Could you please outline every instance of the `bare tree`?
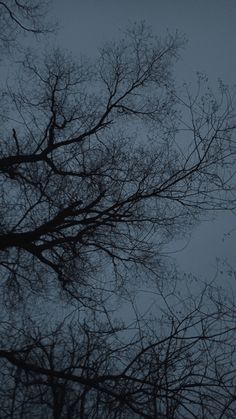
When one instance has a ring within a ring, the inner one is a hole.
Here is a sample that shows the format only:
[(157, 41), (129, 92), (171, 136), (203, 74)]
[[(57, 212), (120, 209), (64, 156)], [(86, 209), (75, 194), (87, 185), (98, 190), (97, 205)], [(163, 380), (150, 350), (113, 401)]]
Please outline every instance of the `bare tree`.
[(23, 306), (36, 295), (51, 293), (60, 307), (62, 295), (69, 297), (87, 312), (82, 320), (65, 320), (55, 328), (43, 326), (36, 321), (21, 325), (11, 320), (2, 320), (3, 345), (0, 350), (2, 376), (8, 385), (0, 394), (4, 408), (3, 417), (39, 417), (45, 412), (55, 418), (74, 417), (147, 418), (231, 417), (235, 401), (234, 374), (230, 369), (231, 355), (235, 344), (234, 333), (235, 307), (211, 298), (211, 310), (204, 311), (203, 297), (179, 317), (171, 308), (156, 328), (138, 318), (135, 327), (115, 325), (107, 307), (108, 296), (124, 292), (131, 281), (151, 279), (160, 284), (164, 277), (161, 254), (162, 246), (178, 236), (182, 236), (209, 211), (235, 208), (234, 182), (235, 144), (233, 137), (235, 128), (234, 96), (221, 83), (216, 98), (210, 90), (202, 93), (205, 81), (199, 76), (197, 93), (191, 95), (189, 87), (180, 95), (175, 88), (171, 69), (184, 41), (176, 34), (157, 41), (143, 25), (138, 25), (127, 32), (123, 41), (106, 45), (94, 63), (82, 59), (78, 64), (57, 49), (39, 60), (28, 53), (22, 63), (17, 87), (7, 87), (2, 96), (0, 176), (1, 199), (0, 240), (1, 294), (6, 304), (21, 299)]
[[(0, 394), (1, 406), (5, 406), (4, 417), (41, 417), (44, 412), (46, 417), (61, 418), (142, 418), (232, 418), (235, 411), (236, 395), (234, 362), (235, 332), (235, 307), (229, 307), (226, 300), (212, 292), (212, 287), (207, 286), (199, 298), (190, 299), (186, 308), (181, 305), (182, 314), (168, 312), (159, 320), (153, 319), (152, 325), (138, 318), (136, 323), (129, 327), (111, 323), (98, 321), (98, 313), (92, 318), (87, 317), (80, 322), (78, 314), (60, 324), (50, 333), (47, 325), (38, 326), (28, 321), (20, 331), (5, 324), (3, 340), (8, 349), (0, 351), (0, 356), (3, 361), (1, 371), (2, 378), (9, 386), (2, 389)], [(20, 334), (21, 340), (17, 341)]]
[[(178, 38), (168, 38), (156, 46), (143, 27), (131, 31), (125, 43), (103, 49), (96, 65), (89, 66), (83, 62), (77, 66), (58, 51), (45, 58), (43, 66), (39, 65), (29, 55), (23, 63), (23, 74), (19, 90), (7, 91), (12, 112), (5, 116), (7, 128), (3, 128), (0, 165), (2, 180), (1, 249), (4, 253), (3, 270), (19, 285), (29, 278), (29, 269), (32, 284), (42, 280), (44, 271), (48, 277), (55, 273), (62, 287), (74, 292), (73, 284), (88, 284), (87, 276), (94, 277), (104, 257), (112, 262), (115, 273), (131, 264), (150, 268), (162, 243), (172, 239), (176, 233), (183, 234), (203, 210), (234, 208), (235, 204), (230, 167), (234, 163), (235, 149), (231, 138), (234, 128), (234, 110), (228, 92), (221, 89), (221, 107), (212, 96), (188, 98), (188, 103), (183, 103), (190, 113), (190, 120), (177, 125), (181, 115), (175, 105), (180, 101), (172, 87), (170, 72), (172, 61), (176, 57), (180, 42)], [(153, 232), (157, 238), (158, 247), (149, 239)], [(184, 129), (186, 141), (181, 143), (181, 136)]]
[(17, 38), (23, 33), (29, 33), (37, 35), (42, 33), (49, 32), (55, 28), (55, 24), (51, 24), (51, 28), (45, 21), (45, 17), (48, 9), (48, 1), (30, 0), (5, 0), (0, 2), (0, 49), (9, 51), (12, 47), (16, 45)]

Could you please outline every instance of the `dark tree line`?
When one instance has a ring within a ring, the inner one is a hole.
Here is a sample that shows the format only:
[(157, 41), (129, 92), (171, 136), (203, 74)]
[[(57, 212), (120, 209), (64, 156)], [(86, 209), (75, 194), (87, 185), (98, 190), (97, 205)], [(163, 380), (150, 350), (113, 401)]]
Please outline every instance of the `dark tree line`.
[[(48, 331), (48, 325), (41, 325), (41, 329), (30, 320), (24, 329), (12, 328), (12, 325), (5, 324), (3, 342), (11, 349), (1, 351), (2, 364), (1, 371), (2, 380), (6, 383), (0, 394), (2, 417), (40, 417), (44, 413), (46, 417), (61, 418), (101, 418), (131, 418), (135, 417), (158, 418), (219, 417), (232, 418), (235, 411), (235, 370), (234, 366), (235, 328), (235, 314), (222, 302), (211, 300), (211, 311), (206, 311), (202, 298), (192, 303), (191, 309), (180, 317), (168, 315), (159, 320), (157, 325), (151, 329), (147, 323), (138, 321), (131, 329), (87, 317), (81, 321), (77, 317), (71, 318), (68, 324), (62, 322), (52, 331)], [(125, 333), (129, 330), (128, 339)]]
[[(77, 63), (59, 49), (37, 57), (28, 52), (20, 61), (16, 80), (2, 91), (1, 102), (0, 188), (1, 192), (0, 231), (1, 298), (5, 308), (2, 315), (0, 333), (1, 382), (0, 399), (2, 418), (104, 418), (232, 418), (235, 410), (235, 308), (232, 298), (223, 297), (212, 285), (207, 285), (198, 296), (180, 297), (177, 304), (178, 275), (172, 273), (163, 259), (163, 246), (176, 237), (182, 237), (208, 212), (235, 208), (234, 182), (235, 148), (234, 136), (235, 124), (234, 95), (221, 83), (216, 97), (206, 86), (203, 77), (199, 76), (197, 91), (193, 94), (188, 87), (179, 94), (174, 84), (173, 67), (184, 41), (178, 34), (157, 40), (143, 24), (132, 27), (120, 42), (107, 44), (99, 53), (96, 62), (83, 59)], [(116, 301), (125, 297), (132, 306), (131, 288), (140, 283), (154, 284), (165, 307), (160, 315), (148, 320), (135, 310), (135, 320), (128, 322), (116, 318)], [(9, 6), (6, 1), (0, 3), (12, 25), (18, 25), (22, 30), (45, 31), (45, 26), (35, 26), (41, 3), (15, 1)], [(43, 307), (51, 307), (51, 319), (42, 315)], [(63, 304), (67, 306), (65, 317), (60, 309)]]

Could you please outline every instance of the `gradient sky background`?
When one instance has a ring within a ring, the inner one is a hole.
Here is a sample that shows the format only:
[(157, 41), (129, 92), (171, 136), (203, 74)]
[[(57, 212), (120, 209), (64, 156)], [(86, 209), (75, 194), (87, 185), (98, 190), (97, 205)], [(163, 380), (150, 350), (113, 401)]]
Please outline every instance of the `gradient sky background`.
[[(120, 33), (134, 22), (143, 20), (152, 27), (153, 32), (163, 37), (168, 29), (171, 33), (177, 30), (186, 36), (188, 42), (182, 53), (182, 60), (177, 64), (175, 74), (178, 83), (185, 81), (190, 82), (194, 85), (196, 78), (196, 70), (208, 75), (211, 86), (216, 86), (219, 77), (227, 84), (236, 85), (236, 0), (54, 0), (53, 16), (58, 20), (60, 27), (56, 42), (62, 47), (71, 51), (76, 56), (83, 54), (93, 57), (100, 46), (109, 39), (119, 37)], [(230, 264), (234, 264), (236, 244), (236, 215), (221, 213), (214, 222), (204, 222), (192, 232), (191, 238), (187, 239), (183, 242), (176, 242), (171, 247), (181, 267), (188, 272), (208, 277), (212, 277), (216, 271), (216, 258), (228, 259)]]

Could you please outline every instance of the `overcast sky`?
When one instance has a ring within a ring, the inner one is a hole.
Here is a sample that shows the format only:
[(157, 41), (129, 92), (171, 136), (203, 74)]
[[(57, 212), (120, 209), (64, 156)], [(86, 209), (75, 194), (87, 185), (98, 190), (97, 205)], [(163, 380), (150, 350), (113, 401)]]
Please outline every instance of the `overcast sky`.
[[(235, 22), (236, 14), (236, 0), (54, 0), (54, 15), (58, 20), (61, 28), (58, 33), (60, 46), (65, 47), (70, 50), (76, 55), (83, 54), (94, 56), (98, 48), (106, 41), (112, 38), (118, 37), (120, 32), (136, 21), (145, 20), (152, 28), (155, 34), (164, 36), (167, 29), (171, 32), (177, 30), (185, 35), (188, 42), (182, 54), (182, 59), (176, 67), (176, 76), (178, 81), (191, 81), (194, 85), (196, 71), (202, 72), (208, 76), (211, 83), (215, 86), (219, 77), (230, 86), (236, 84), (236, 26)], [(216, 257), (229, 258), (230, 263), (234, 262), (236, 243), (236, 219), (234, 215), (228, 214), (221, 214), (214, 223), (204, 223), (193, 231), (191, 240), (174, 244), (173, 250), (179, 250), (185, 245), (185, 250), (177, 253), (179, 262), (183, 268), (196, 274), (213, 275), (216, 269)]]

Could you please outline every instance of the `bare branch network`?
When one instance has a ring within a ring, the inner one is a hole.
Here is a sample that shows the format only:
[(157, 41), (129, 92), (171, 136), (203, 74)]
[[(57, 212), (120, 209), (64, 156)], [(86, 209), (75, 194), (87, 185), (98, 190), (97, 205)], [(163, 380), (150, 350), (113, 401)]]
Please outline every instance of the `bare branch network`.
[[(229, 310), (222, 305), (210, 313), (203, 313), (199, 302), (188, 314), (180, 319), (163, 320), (164, 324), (159, 323), (159, 328), (164, 327), (166, 335), (161, 337), (156, 335), (148, 329), (146, 324), (133, 326), (137, 330), (128, 343), (124, 337), (125, 328), (116, 326), (111, 330), (107, 324), (94, 321), (79, 322), (78, 318), (73, 318), (69, 325), (61, 324), (53, 331), (45, 332), (45, 324), (40, 331), (32, 322), (28, 325), (28, 333), (24, 332), (20, 342), (15, 342), (19, 335), (19, 330), (14, 330), (6, 324), (4, 330), (4, 339), (9, 349), (0, 352), (4, 368), (6, 359), (13, 369), (9, 380), (9, 370), (2, 368), (2, 374), (8, 385), (0, 394), (6, 412), (13, 406), (16, 417), (23, 411), (26, 418), (33, 414), (38, 417), (39, 406), (53, 412), (54, 417), (102, 417), (106, 418), (127, 417), (161, 418), (214, 417), (232, 417), (235, 407), (235, 381), (234, 354), (231, 346), (235, 340), (235, 315), (229, 318)], [(12, 394), (14, 388), (15, 396), (6, 400), (5, 393)]]
[[(95, 63), (84, 59), (78, 64), (60, 50), (52, 51), (39, 59), (28, 52), (20, 64), (17, 83), (7, 87), (1, 97), (0, 186), (1, 190), (0, 235), (1, 293), (7, 307), (1, 325), (2, 345), (0, 349), (2, 379), (6, 384), (0, 392), (1, 418), (51, 417), (56, 418), (231, 418), (235, 407), (235, 370), (233, 366), (235, 342), (235, 305), (214, 295), (209, 285), (197, 303), (193, 298), (180, 317), (172, 307), (154, 324), (138, 317), (132, 326), (117, 323), (106, 305), (107, 296), (126, 292), (129, 280), (151, 278), (158, 285), (169, 275), (161, 263), (162, 246), (178, 236), (183, 237), (201, 218), (206, 211), (235, 210), (235, 102), (234, 95), (221, 83), (216, 97), (206, 86), (204, 78), (199, 75), (197, 92), (193, 94), (188, 86), (180, 93), (175, 89), (172, 69), (184, 40), (177, 34), (157, 40), (142, 23), (128, 31), (120, 42), (107, 44), (100, 52)], [(54, 327), (33, 319), (14, 321), (14, 302), (24, 306), (23, 315), (33, 295), (45, 296), (50, 291), (59, 306), (62, 296), (70, 297), (70, 304), (77, 305), (77, 318), (71, 315)], [(30, 30), (42, 31), (36, 25), (39, 7), (14, 1), (10, 9), (6, 2), (0, 2), (5, 11), (5, 16), (24, 29), (29, 29), (16, 15), (16, 11), (34, 20)]]
[(1, 51), (9, 51), (16, 46), (19, 40), (18, 38), (23, 34), (32, 34), (37, 35), (52, 32), (55, 28), (55, 24), (51, 25), (45, 21), (45, 16), (49, 6), (47, 0), (20, 0), (22, 1), (14, 0), (4, 0), (0, 2), (0, 47)]

